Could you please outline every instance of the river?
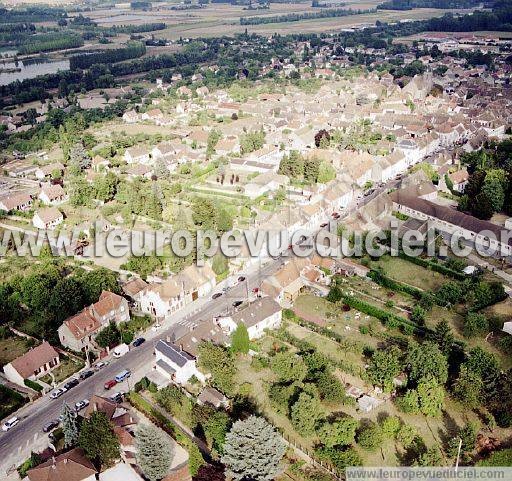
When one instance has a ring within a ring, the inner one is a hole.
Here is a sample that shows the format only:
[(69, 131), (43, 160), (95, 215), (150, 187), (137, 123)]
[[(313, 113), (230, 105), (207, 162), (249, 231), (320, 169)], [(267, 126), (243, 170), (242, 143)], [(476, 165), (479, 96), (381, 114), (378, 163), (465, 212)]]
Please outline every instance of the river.
[(7, 85), (17, 80), (21, 81), (27, 79), (34, 78), (41, 75), (55, 73), (60, 70), (69, 70), (70, 65), (69, 60), (50, 60), (39, 58), (15, 62), (11, 60), (0, 61), (0, 85)]

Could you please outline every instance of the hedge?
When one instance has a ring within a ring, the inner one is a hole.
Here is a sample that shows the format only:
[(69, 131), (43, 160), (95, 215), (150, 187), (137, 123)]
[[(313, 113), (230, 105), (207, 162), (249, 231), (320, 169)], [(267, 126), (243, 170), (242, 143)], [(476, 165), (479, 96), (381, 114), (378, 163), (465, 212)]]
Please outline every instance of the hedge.
[(463, 273), (456, 271), (436, 262), (418, 257), (407, 256), (404, 252), (400, 251), (398, 255), (401, 259), (405, 260), (425, 268), (429, 269), (460, 281), (464, 280), (468, 277)]
[(412, 333), (424, 334), (431, 331), (428, 329), (420, 326), (407, 319), (386, 311), (364, 301), (354, 298), (355, 297), (345, 295), (343, 298), (343, 302), (347, 305), (359, 311), (378, 319), (386, 326), (390, 328), (395, 328), (402, 327), (407, 330), (412, 329)]
[(40, 392), (43, 390), (43, 386), (42, 386), (38, 383), (29, 379), (25, 379), (24, 382), (25, 385), (30, 388), (36, 391), (36, 392)]
[(146, 400), (139, 394), (132, 391), (129, 394), (128, 399), (131, 405), (146, 415), (149, 419), (175, 439), (178, 443), (188, 451), (189, 455), (189, 471), (192, 476), (196, 475), (202, 465), (206, 464), (202, 455), (197, 445), (169, 419), (157, 410)]

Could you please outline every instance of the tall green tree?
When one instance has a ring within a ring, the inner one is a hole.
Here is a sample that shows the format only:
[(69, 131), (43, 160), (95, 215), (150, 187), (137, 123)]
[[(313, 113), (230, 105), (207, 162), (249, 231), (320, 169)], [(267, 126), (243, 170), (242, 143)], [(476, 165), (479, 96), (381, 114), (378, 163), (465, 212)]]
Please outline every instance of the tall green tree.
[(234, 353), (238, 353), (247, 354), (250, 348), (250, 343), (249, 336), (246, 325), (240, 322), (231, 337), (231, 349)]
[(89, 418), (84, 420), (81, 426), (79, 438), (79, 446), (84, 450), (87, 457), (99, 466), (108, 466), (112, 465), (114, 461), (118, 459), (120, 454), (120, 449), (119, 442), (113, 430), (113, 426), (109, 421), (105, 413), (99, 411), (91, 414)]
[(292, 352), (283, 352), (275, 355), (271, 361), (271, 368), (278, 377), (279, 381), (287, 383), (290, 382), (301, 382), (306, 377), (307, 371), (307, 367), (302, 358), (302, 357)]
[(174, 449), (169, 439), (164, 432), (155, 426), (150, 424), (140, 424), (137, 428), (135, 435), (136, 457), (138, 465), (149, 481), (158, 481), (165, 477), (169, 472), (174, 454)]
[(435, 378), (442, 384), (446, 383), (448, 376), (448, 365), (447, 360), (437, 345), (428, 341), (421, 344), (413, 343), (409, 346), (407, 361), (409, 365), (409, 379), (417, 382), (421, 379), (430, 376)]
[(77, 444), (79, 437), (79, 432), (77, 418), (76, 414), (70, 407), (67, 403), (64, 403), (61, 414), (62, 414), (62, 419), (61, 424), (64, 436), (64, 446), (67, 448), (75, 446)]
[(402, 361), (403, 356), (401, 351), (397, 346), (393, 346), (386, 350), (378, 350), (374, 352), (370, 360), (368, 368), (366, 372), (370, 381), (374, 384), (382, 388), (387, 392), (391, 392), (393, 385), (393, 379), (400, 374), (403, 368)]
[(270, 424), (262, 417), (251, 416), (243, 421), (236, 421), (226, 437), (226, 441), (224, 445), (224, 453), (221, 459), (227, 469), (228, 475), (237, 481), (249, 479), (256, 481), (272, 481), (280, 474), (281, 470), (280, 464), (286, 450), (286, 445)]
[(320, 401), (317, 397), (311, 395), (303, 391), (291, 408), (291, 421), (296, 431), (305, 436), (309, 436), (314, 433), (318, 422), (324, 417), (325, 413)]

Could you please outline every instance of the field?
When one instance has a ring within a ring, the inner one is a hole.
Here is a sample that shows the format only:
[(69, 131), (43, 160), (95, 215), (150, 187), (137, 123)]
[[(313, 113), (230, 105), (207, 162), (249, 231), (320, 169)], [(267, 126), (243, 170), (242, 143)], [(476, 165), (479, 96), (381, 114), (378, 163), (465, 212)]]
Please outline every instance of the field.
[(0, 366), (7, 364), (18, 357), (22, 356), (29, 348), (28, 344), (27, 339), (20, 337), (9, 337), (9, 338), (0, 340)]
[[(222, 4), (210, 5), (205, 8), (194, 10), (175, 11), (168, 9), (169, 3), (160, 3), (157, 10), (142, 12), (118, 8), (103, 10), (99, 9), (88, 14), (97, 24), (105, 26), (128, 24), (138, 24), (162, 21), (169, 26), (164, 30), (155, 32), (155, 37), (174, 40), (184, 37), (192, 38), (231, 35), (244, 32), (246, 28), (249, 33), (255, 33), (263, 35), (271, 35), (277, 31), (281, 34), (296, 33), (324, 33), (338, 31), (344, 28), (348, 28), (370, 24), (374, 24), (377, 20), (386, 21), (395, 21), (409, 19), (424, 19), (441, 16), (450, 10), (424, 9), (403, 12), (395, 11), (380, 11), (372, 14), (343, 17), (306, 20), (295, 22), (290, 22), (243, 26), (239, 22), (239, 17), (260, 16), (270, 16), (294, 13), (318, 12), (318, 9), (311, 7), (310, 2), (302, 2), (291, 4), (271, 4), (270, 10), (243, 10), (242, 6)], [(361, 9), (373, 9), (381, 0), (363, 0), (361, 1), (348, 1), (344, 8)]]
[[(465, 37), (469, 37), (473, 36), (485, 38), (486, 37), (497, 37), (505, 39), (509, 39), (512, 38), (512, 32), (492, 31), (477, 31), (473, 32), (434, 32), (435, 35), (439, 35), (442, 34), (448, 37), (458, 38)], [(424, 32), (422, 33), (398, 38), (394, 40), (394, 43), (411, 43), (416, 40), (420, 41), (426, 37), (428, 37), (433, 32)]]

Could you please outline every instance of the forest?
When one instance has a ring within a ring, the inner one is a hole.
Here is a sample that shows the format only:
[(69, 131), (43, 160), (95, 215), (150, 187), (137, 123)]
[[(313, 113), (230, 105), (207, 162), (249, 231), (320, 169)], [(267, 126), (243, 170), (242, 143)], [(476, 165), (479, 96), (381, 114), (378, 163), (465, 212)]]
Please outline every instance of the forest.
[(480, 0), (389, 0), (377, 6), (378, 9), (389, 10), (411, 10), (415, 8), (427, 8), (450, 9), (467, 9), (476, 7), (482, 3)]
[(22, 45), (18, 48), (18, 52), (20, 55), (54, 51), (64, 49), (77, 48), (83, 46), (84, 42), (82, 37), (73, 33), (55, 32), (57, 33), (41, 34), (32, 36)]
[(70, 58), (70, 70), (86, 69), (96, 64), (109, 64), (135, 58), (142, 57), (146, 52), (146, 46), (140, 42), (129, 42), (126, 47), (115, 49), (107, 50), (100, 52), (75, 55)]

